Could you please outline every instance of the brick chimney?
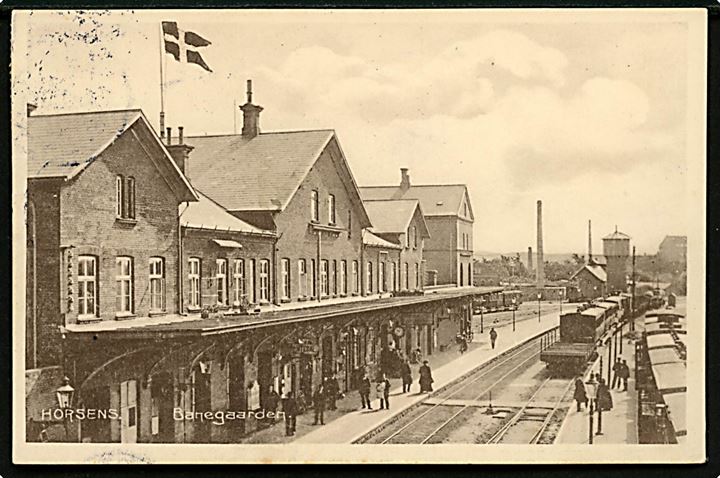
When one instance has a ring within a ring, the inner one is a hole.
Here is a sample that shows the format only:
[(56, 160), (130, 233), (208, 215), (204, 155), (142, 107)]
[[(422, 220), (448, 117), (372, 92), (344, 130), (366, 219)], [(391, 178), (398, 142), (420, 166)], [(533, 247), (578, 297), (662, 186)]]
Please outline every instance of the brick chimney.
[(260, 131), (259, 124), (259, 119), (260, 113), (264, 110), (261, 106), (252, 104), (252, 80), (248, 79), (247, 82), (247, 102), (239, 108), (243, 111), (243, 122), (241, 135), (249, 139), (253, 138), (258, 135)]
[(189, 154), (195, 148), (184, 143), (184, 129), (181, 125), (178, 129), (178, 139), (177, 144), (171, 144), (171, 128), (167, 128), (167, 143), (166, 148), (179, 168), (188, 179), (189, 177)]
[(404, 190), (405, 190), (409, 189), (410, 185), (410, 179), (408, 171), (409, 171), (408, 168), (402, 168), (400, 169), (401, 173), (401, 179), (400, 188)]
[(32, 115), (33, 112), (37, 109), (37, 105), (29, 103), (28, 102), (26, 106), (27, 110), (27, 115), (28, 117)]

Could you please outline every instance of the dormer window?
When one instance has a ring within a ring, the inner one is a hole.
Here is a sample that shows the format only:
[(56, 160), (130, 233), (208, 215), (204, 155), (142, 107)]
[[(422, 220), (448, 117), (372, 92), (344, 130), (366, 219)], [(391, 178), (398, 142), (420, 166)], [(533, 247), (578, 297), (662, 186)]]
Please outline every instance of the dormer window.
[(328, 223), (332, 225), (336, 224), (336, 215), (335, 200), (335, 196), (331, 194), (328, 197)]
[(311, 190), (311, 220), (314, 222), (319, 222), (319, 195), (317, 190)]

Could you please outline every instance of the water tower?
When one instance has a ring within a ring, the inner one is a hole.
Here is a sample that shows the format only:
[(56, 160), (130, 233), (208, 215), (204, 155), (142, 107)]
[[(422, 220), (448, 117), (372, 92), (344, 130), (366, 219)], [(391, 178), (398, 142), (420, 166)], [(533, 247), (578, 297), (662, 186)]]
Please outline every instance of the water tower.
[(627, 274), (627, 265), (630, 252), (630, 236), (618, 231), (616, 226), (615, 232), (603, 238), (603, 248), (606, 259), (607, 289), (608, 293), (621, 292), (625, 292), (627, 288), (626, 278)]

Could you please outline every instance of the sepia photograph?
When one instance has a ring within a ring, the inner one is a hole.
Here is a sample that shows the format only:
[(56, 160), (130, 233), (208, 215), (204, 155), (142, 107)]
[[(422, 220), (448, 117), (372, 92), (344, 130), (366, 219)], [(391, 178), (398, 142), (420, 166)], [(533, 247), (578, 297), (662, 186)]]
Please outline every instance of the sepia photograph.
[(704, 9), (208, 10), (15, 10), (12, 18), (13, 332), (13, 454), (15, 463), (696, 463), (705, 461), (705, 182), (707, 14)]

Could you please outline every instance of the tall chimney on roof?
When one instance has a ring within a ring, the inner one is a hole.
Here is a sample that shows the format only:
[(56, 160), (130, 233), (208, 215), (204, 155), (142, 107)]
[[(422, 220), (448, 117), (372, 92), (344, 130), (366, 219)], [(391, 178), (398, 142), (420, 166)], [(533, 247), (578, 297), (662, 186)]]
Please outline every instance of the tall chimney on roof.
[(182, 173), (188, 178), (190, 177), (189, 172), (189, 160), (190, 152), (195, 148), (184, 143), (184, 126), (178, 126), (178, 137), (177, 144), (171, 144), (171, 128), (167, 127), (167, 143), (166, 148)]
[(544, 287), (545, 276), (544, 275), (544, 265), (543, 242), (542, 219), (542, 201), (538, 199), (537, 204), (537, 261), (536, 272), (537, 288), (540, 289)]
[(408, 172), (408, 168), (400, 168), (401, 174), (401, 179), (400, 188), (404, 190), (405, 190), (409, 189), (410, 185), (410, 178)]
[(252, 79), (247, 79), (247, 102), (239, 108), (243, 111), (243, 122), (241, 135), (249, 139), (253, 138), (258, 135), (260, 131), (259, 124), (259, 119), (260, 113), (264, 110), (261, 106), (252, 104)]
[(592, 256), (592, 237), (591, 224), (591, 220), (588, 220), (588, 256), (587, 263), (591, 265), (593, 261)]

